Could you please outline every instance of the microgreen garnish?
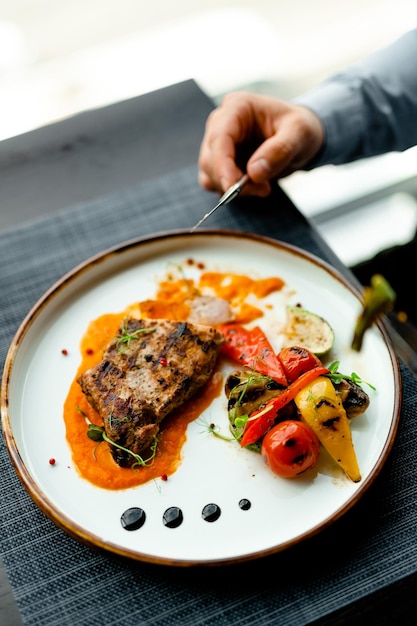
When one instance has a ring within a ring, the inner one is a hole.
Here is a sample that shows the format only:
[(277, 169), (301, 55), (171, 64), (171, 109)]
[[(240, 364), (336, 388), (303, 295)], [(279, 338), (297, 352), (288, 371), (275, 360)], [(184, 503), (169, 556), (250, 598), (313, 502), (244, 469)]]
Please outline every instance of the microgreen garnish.
[(157, 438), (155, 435), (153, 443), (150, 447), (151, 452), (150, 456), (146, 459), (126, 448), (118, 444), (112, 440), (106, 435), (104, 427), (99, 426), (89, 423), (88, 425), (87, 436), (94, 441), (99, 442), (104, 441), (132, 456), (136, 461), (131, 467), (133, 468), (139, 465), (143, 467), (152, 464), (156, 454), (157, 446)]
[(201, 421), (196, 423), (201, 423), (204, 428), (203, 432), (207, 432), (214, 435), (216, 437), (221, 439), (225, 441), (233, 441), (236, 439), (233, 437), (227, 437), (219, 432), (219, 426), (213, 423), (209, 423), (205, 421)]
[(134, 340), (138, 340), (142, 334), (147, 334), (155, 332), (155, 328), (139, 328), (131, 332), (128, 327), (125, 320), (122, 325), (120, 334), (116, 336), (118, 350), (122, 351), (124, 346), (126, 346), (126, 349), (130, 347), (130, 343)]
[[(113, 441), (106, 435), (104, 427), (92, 423), (84, 411), (78, 406), (76, 408), (83, 416), (86, 420), (88, 425), (87, 435), (90, 439), (98, 443), (105, 441), (111, 445), (125, 452), (133, 457), (136, 461), (131, 467), (133, 468), (137, 466), (148, 466), (152, 464), (156, 454), (158, 441), (156, 435), (150, 448), (151, 454), (147, 459), (144, 459), (139, 455)], [(124, 421), (125, 418), (116, 418), (111, 414), (109, 417), (109, 425), (114, 421)]]
[(88, 415), (77, 405), (76, 407), (77, 411), (79, 411), (84, 418), (89, 421)]
[(126, 416), (121, 417), (117, 417), (110, 413), (108, 420), (109, 428), (112, 429), (114, 424), (121, 424), (129, 422), (129, 418)]
[(101, 442), (103, 439), (104, 428), (101, 426), (96, 425), (91, 423), (88, 424), (87, 436), (91, 439), (96, 442)]
[(187, 278), (186, 274), (182, 265), (173, 262), (169, 262), (169, 265), (175, 267), (184, 283), (187, 292), (190, 298), (194, 296), (199, 294), (198, 290), (195, 288), (193, 279)]
[(351, 373), (351, 375), (341, 374), (338, 370), (341, 361), (336, 361), (327, 366), (330, 373), (326, 375), (331, 379), (334, 384), (340, 384), (343, 379), (349, 380), (361, 387), (364, 384), (368, 386), (375, 391), (376, 389), (372, 384), (368, 382), (361, 379), (359, 375), (354, 372)]
[(169, 266), (175, 267), (178, 272), (183, 280), (186, 282), (187, 282), (187, 280), (185, 272), (181, 264), (179, 264), (175, 263), (171, 261), (168, 263), (168, 267)]
[(239, 430), (244, 430), (249, 419), (249, 417), (246, 413), (245, 415), (242, 415), (235, 417), (233, 424), (236, 429)]
[(102, 439), (111, 445), (125, 452), (133, 457), (136, 461), (131, 467), (141, 466), (144, 467), (152, 464), (154, 460), (156, 454), (157, 446), (157, 438), (155, 435), (153, 443), (150, 447), (151, 455), (147, 459), (143, 459), (141, 456), (122, 446), (116, 443), (109, 438), (106, 434), (103, 428)]
[[(237, 441), (241, 438), (241, 434), (244, 430), (248, 419), (248, 415), (243, 415), (236, 418), (235, 421), (234, 426), (236, 426), (236, 435), (231, 437), (227, 437), (219, 432), (220, 427), (213, 423), (201, 422), (205, 428), (203, 432), (207, 432), (224, 441), (230, 442)], [(254, 452), (260, 453), (261, 449), (261, 445), (260, 442), (256, 442), (245, 447)]]

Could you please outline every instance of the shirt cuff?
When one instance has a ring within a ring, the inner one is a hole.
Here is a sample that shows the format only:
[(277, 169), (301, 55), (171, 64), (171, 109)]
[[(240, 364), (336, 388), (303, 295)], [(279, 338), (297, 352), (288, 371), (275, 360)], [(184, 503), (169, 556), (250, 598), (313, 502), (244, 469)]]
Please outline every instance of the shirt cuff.
[(323, 125), (325, 137), (323, 147), (305, 169), (309, 169), (328, 164), (340, 164), (360, 158), (361, 132), (362, 134), (359, 94), (360, 90), (352, 81), (348, 83), (340, 79), (336, 82), (326, 81), (316, 88), (294, 99), (293, 102), (311, 109), (319, 118)]

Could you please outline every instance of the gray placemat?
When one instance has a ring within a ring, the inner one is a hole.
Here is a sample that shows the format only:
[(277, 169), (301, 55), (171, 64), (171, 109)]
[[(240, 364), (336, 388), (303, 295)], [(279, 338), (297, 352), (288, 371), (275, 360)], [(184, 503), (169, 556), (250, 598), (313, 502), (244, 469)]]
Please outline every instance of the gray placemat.
[[(306, 624), (417, 571), (417, 434), (416, 423), (417, 383), (407, 368), (402, 366), (404, 396), (399, 431), (392, 453), (376, 483), (354, 508), (323, 533), (295, 548), (260, 561), (220, 568), (171, 568), (130, 561), (113, 555), (94, 551), (71, 538), (55, 526), (34, 504), (21, 485), (11, 466), (4, 442), (0, 438), (1, 524), (0, 542), (1, 554), (25, 625), (71, 626), (82, 625), (199, 625)], [(96, 252), (135, 237), (158, 231), (190, 227), (212, 204), (216, 197), (198, 188), (196, 168), (187, 168), (176, 173), (85, 205), (72, 208), (0, 235), (0, 364), (2, 368), (12, 338), (24, 316), (49, 287), (66, 272)], [(275, 237), (297, 245), (326, 258), (327, 250), (300, 215), (289, 210), (284, 195), (278, 192), (270, 203), (236, 202), (215, 214), (207, 226), (251, 231)]]

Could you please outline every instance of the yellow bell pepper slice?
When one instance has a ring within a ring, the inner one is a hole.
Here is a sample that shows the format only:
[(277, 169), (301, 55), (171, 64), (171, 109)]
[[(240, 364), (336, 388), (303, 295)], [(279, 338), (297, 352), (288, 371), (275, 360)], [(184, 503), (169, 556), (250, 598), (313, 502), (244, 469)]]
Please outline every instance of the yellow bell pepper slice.
[(303, 388), (295, 397), (294, 401), (300, 414), (301, 419), (314, 431), (322, 445), (333, 459), (353, 482), (360, 482), (361, 476), (353, 444), (349, 421), (342, 403), (330, 379), (324, 376), (320, 376)]

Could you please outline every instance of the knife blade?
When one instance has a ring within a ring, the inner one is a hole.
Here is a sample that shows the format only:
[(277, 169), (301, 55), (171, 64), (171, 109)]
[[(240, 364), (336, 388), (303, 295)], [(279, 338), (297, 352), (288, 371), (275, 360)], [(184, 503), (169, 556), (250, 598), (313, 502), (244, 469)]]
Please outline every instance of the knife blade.
[(221, 197), (218, 203), (208, 212), (192, 227), (191, 232), (195, 231), (199, 227), (220, 207), (228, 203), (234, 199), (238, 195), (245, 185), (249, 182), (249, 178), (247, 174), (244, 174), (237, 182), (227, 189), (225, 193)]

